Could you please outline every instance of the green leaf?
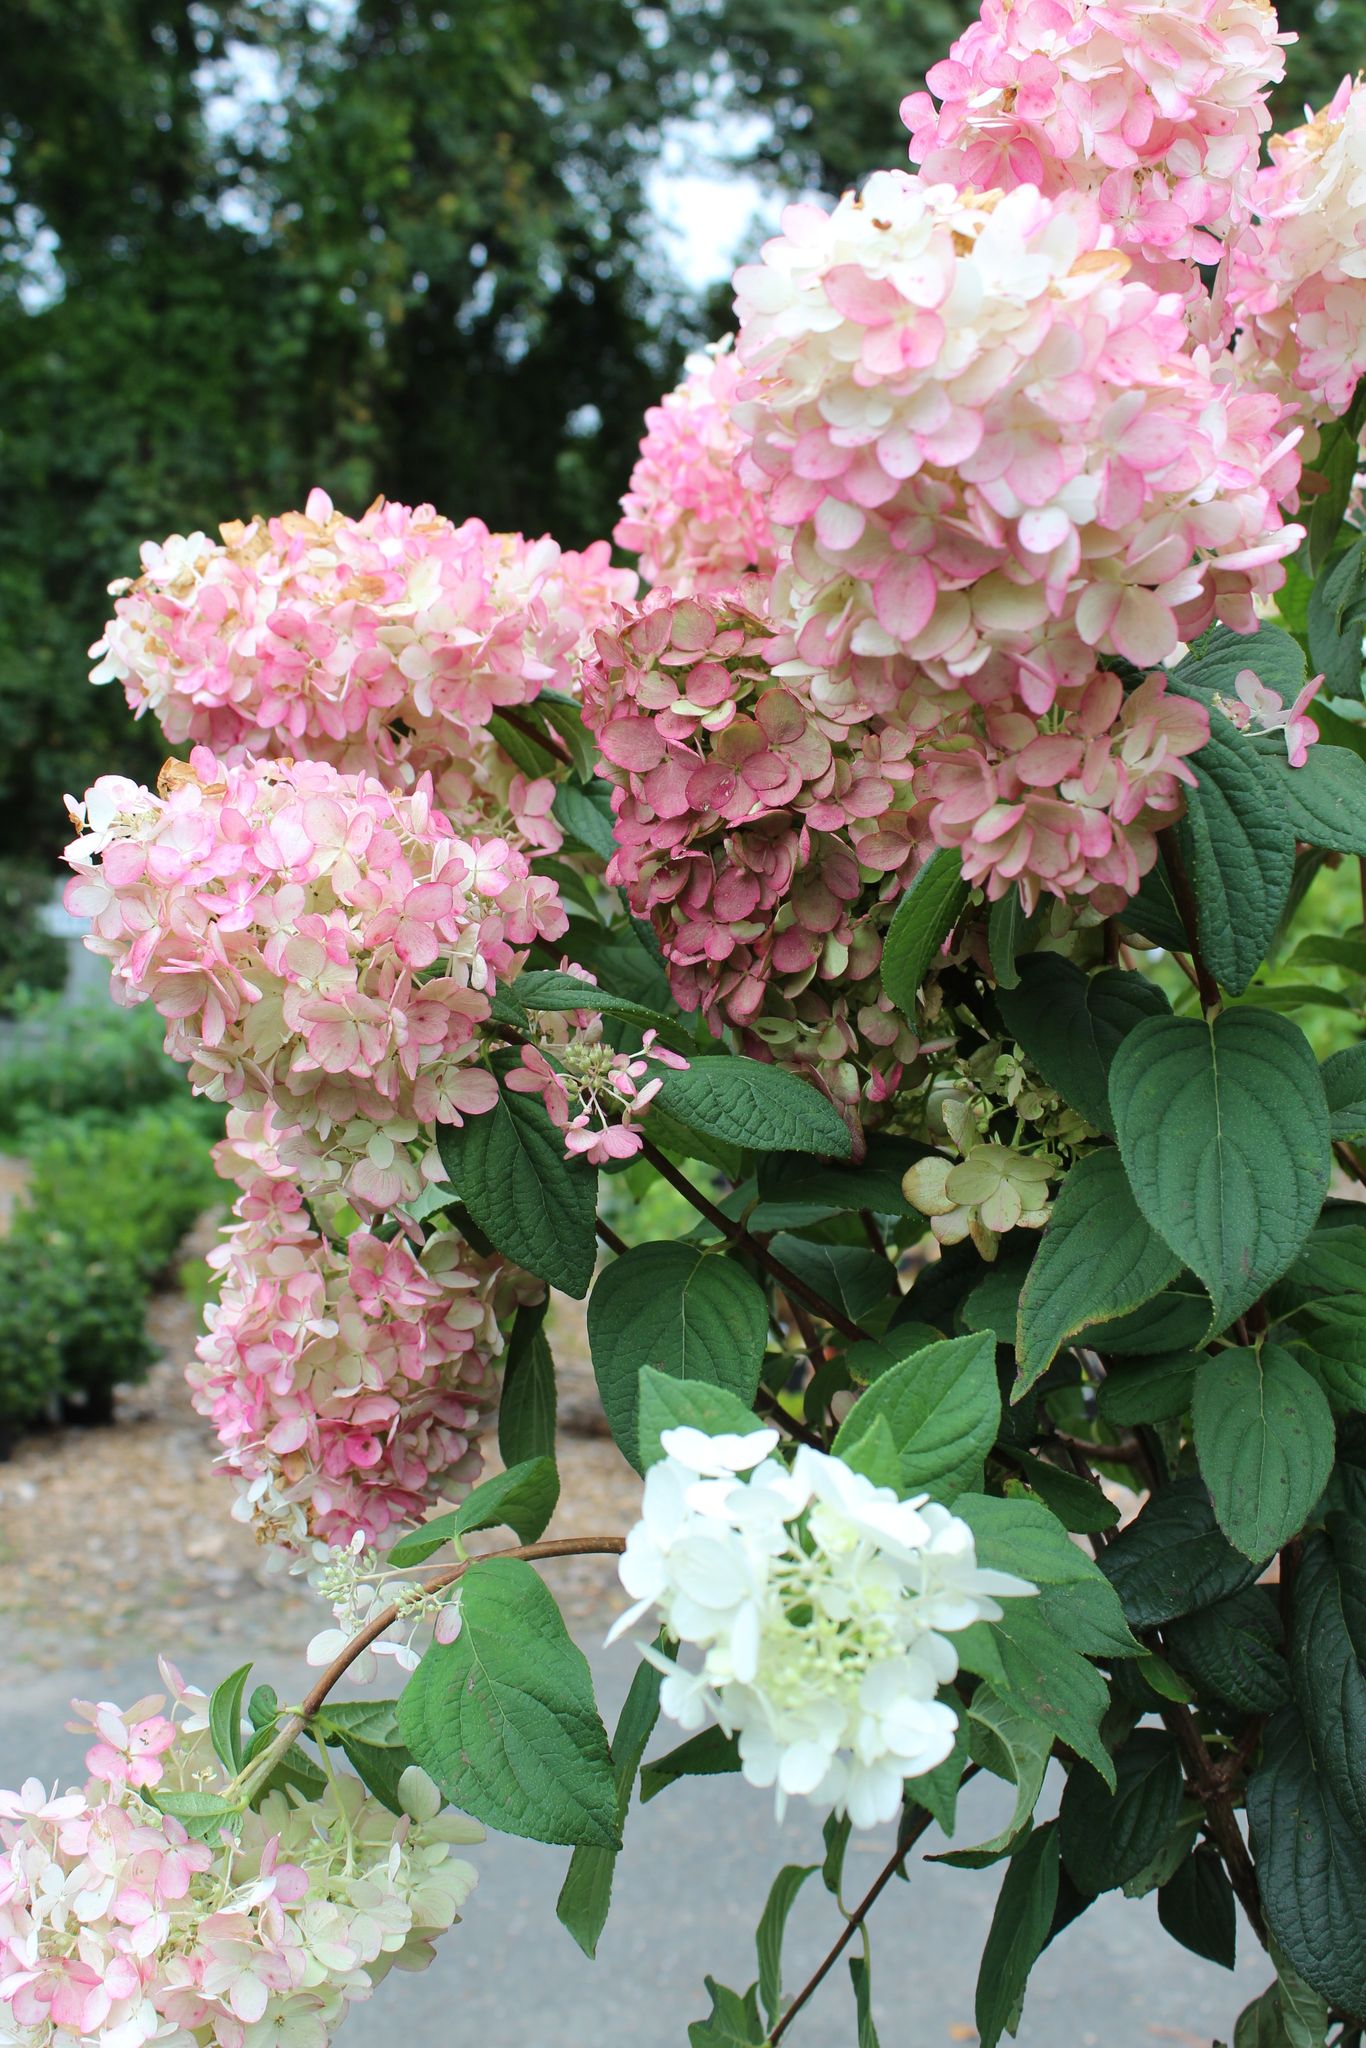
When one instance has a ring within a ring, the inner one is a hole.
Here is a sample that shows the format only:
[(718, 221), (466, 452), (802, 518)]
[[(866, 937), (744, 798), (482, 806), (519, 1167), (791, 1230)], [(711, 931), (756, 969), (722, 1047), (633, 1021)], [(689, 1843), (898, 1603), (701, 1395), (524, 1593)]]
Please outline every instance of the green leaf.
[(445, 1168), (473, 1219), (498, 1250), (525, 1269), (578, 1299), (587, 1294), (596, 1261), (596, 1170), (582, 1158), (567, 1159), (561, 1135), (554, 1129), (540, 1099), (500, 1088), (498, 1102), (489, 1113), (468, 1117), (462, 1126), (438, 1126), (438, 1143)]
[(1270, 1946), (1270, 1957), (1277, 1971), (1277, 1984), (1284, 2030), (1290, 2048), (1324, 2048), (1329, 2029), (1329, 2016), (1326, 2001), (1294, 1971), (1273, 1940)]
[(1210, 629), (1171, 673), (1182, 694), (1198, 698), (1209, 706), (1216, 694), (1232, 701), (1236, 696), (1236, 678), (1242, 670), (1251, 669), (1265, 686), (1275, 691), (1285, 701), (1292, 701), (1307, 680), (1306, 655), (1296, 639), (1281, 626), (1263, 622), (1252, 635), (1237, 633), (1220, 624)]
[(1359, 1328), (1329, 1324), (1316, 1329), (1304, 1343), (1297, 1346), (1301, 1359), (1322, 1388), (1332, 1408), (1344, 1416), (1366, 1411), (1366, 1346)]
[(897, 1493), (901, 1486), (901, 1460), (886, 1417), (877, 1416), (872, 1423), (844, 1453), (844, 1461), (850, 1468), (871, 1480), (874, 1485), (886, 1487)]
[(738, 1055), (695, 1057), (686, 1071), (664, 1070), (656, 1103), (669, 1117), (707, 1137), (748, 1150), (801, 1152), (848, 1159), (853, 1145), (849, 1129), (826, 1096), (814, 1086), (782, 1068)]
[(1233, 1969), (1236, 1957), (1236, 1905), (1232, 1888), (1217, 1852), (1204, 1843), (1191, 1852), (1158, 1892), (1159, 1922), (1171, 1936), (1190, 1951), (1225, 1968)]
[(1018, 1400), (1043, 1374), (1067, 1340), (1092, 1324), (1128, 1313), (1159, 1294), (1178, 1274), (1183, 1262), (1144, 1217), (1133, 1197), (1118, 1153), (1107, 1149), (1084, 1156), (1071, 1168), (1061, 1186), (1020, 1297), (1016, 1347), (1020, 1365), (1013, 1397)]
[(1331, 1138), (1350, 1142), (1366, 1138), (1366, 1043), (1351, 1046), (1329, 1058), (1324, 1064), (1321, 1071), (1329, 1113)]
[(1126, 905), (1122, 914), (1123, 923), (1132, 932), (1141, 936), (1149, 945), (1184, 953), (1189, 947), (1189, 938), (1172, 894), (1170, 882), (1160, 861), (1142, 879), (1138, 892)]
[(643, 1767), (640, 1776), (641, 1803), (647, 1803), (670, 1785), (685, 1777), (736, 1774), (740, 1768), (737, 1737), (727, 1735), (719, 1727), (710, 1727)]
[(975, 1762), (1017, 1788), (1013, 1813), (1003, 1829), (983, 1843), (975, 1845), (977, 1853), (998, 1853), (1005, 1850), (1030, 1820), (1039, 1799), (1051, 1753), (1051, 1735), (1035, 1719), (1020, 1712), (1012, 1702), (995, 1693), (987, 1684), (979, 1684), (973, 1693), (967, 1716), (969, 1753)]
[(1366, 855), (1366, 762), (1349, 750), (1319, 743), (1311, 747), (1306, 760), (1300, 768), (1292, 768), (1285, 758), (1274, 762), (1282, 798), (1294, 837), (1313, 846), (1362, 856)]
[(757, 1986), (752, 1986), (742, 1997), (708, 1976), (703, 1981), (712, 2001), (712, 2011), (706, 2019), (690, 2023), (688, 2030), (689, 2048), (762, 2048), (767, 2033), (758, 2014)]
[(569, 1637), (554, 1598), (528, 1563), (496, 1557), (477, 1564), (461, 1582), (462, 1627), (454, 1643), (432, 1643), (401, 1697), (399, 1727), (413, 1755), (454, 1805), (500, 1831), (553, 1843), (619, 1847), (616, 1789), (605, 1732), (598, 1717), (587, 1662)]
[(1059, 1812), (1061, 1851), (1067, 1870), (1080, 1890), (1092, 1896), (1120, 1886), (1136, 1876), (1158, 1853), (1176, 1823), (1183, 1797), (1183, 1774), (1179, 1750), (1173, 1738), (1164, 1731), (1139, 1728), (1114, 1756), (1116, 1786), (1111, 1792), (1089, 1765), (1077, 1765), (1069, 1774)]
[(1317, 1769), (1347, 1823), (1366, 1841), (1366, 1615), (1366, 1526), (1343, 1513), (1330, 1515), (1326, 1532), (1312, 1531), (1305, 1538), (1300, 1564), (1294, 1576), (1288, 1653), (1292, 1688)]
[(1267, 1344), (1261, 1349), (1229, 1349), (1202, 1361), (1196, 1376), (1193, 1403), (1194, 1436), (1201, 1470), (1210, 1491), (1216, 1518), (1231, 1542), (1248, 1557), (1264, 1562), (1302, 1526), (1326, 1484), (1333, 1463), (1335, 1432), (1331, 1410), (1321, 1388), (1282, 1346)]
[(374, 1797), (397, 1817), (404, 1811), (399, 1795), (399, 1781), (413, 1760), (407, 1748), (400, 1743), (372, 1743), (347, 1734), (338, 1738), (339, 1744), (352, 1768)]
[(235, 1670), (215, 1687), (210, 1699), (209, 1712), (210, 1735), (215, 1752), (230, 1774), (238, 1774), (246, 1760), (241, 1728), (243, 1696), (252, 1665), (249, 1661)]
[(1266, 1587), (1250, 1586), (1189, 1616), (1172, 1621), (1165, 1629), (1166, 1646), (1177, 1667), (1193, 1681), (1199, 1693), (1235, 1713), (1271, 1713), (1290, 1698), (1289, 1671), (1279, 1651), (1282, 1631), (1275, 1594)]
[(841, 1886), (845, 1855), (852, 1830), (852, 1822), (847, 1813), (839, 1817), (832, 1813), (827, 1816), (822, 1829), (825, 1855), (821, 1868), (822, 1882), (828, 1892), (838, 1898)]
[(870, 1974), (867, 1960), (863, 1956), (850, 1959), (849, 1967), (856, 2003), (856, 2048), (881, 2048), (872, 2016)]
[(554, 1365), (544, 1331), (545, 1302), (518, 1309), (507, 1348), (498, 1413), (498, 1443), (500, 1455), (508, 1468), (542, 1458), (553, 1458), (556, 1439), (556, 1389)]
[[(1060, 1521), (1067, 1530), (1076, 1533), (1095, 1533), (1112, 1527), (1119, 1521), (1119, 1510), (1098, 1485), (1072, 1472), (1065, 1471), (1041, 1457), (1012, 1450), (1007, 1454), (1019, 1478)], [(1094, 1447), (1096, 1459), (1104, 1462), (1105, 1446), (1098, 1444)], [(1007, 1482), (1007, 1492), (1013, 1496), (1017, 1490), (1017, 1480)]]
[(1190, 1407), (1196, 1370), (1204, 1355), (1187, 1351), (1140, 1359), (1135, 1364), (1111, 1367), (1097, 1394), (1097, 1411), (1102, 1420), (1122, 1427), (1177, 1419)]
[(889, 1259), (863, 1246), (818, 1243), (784, 1232), (771, 1239), (770, 1251), (826, 1300), (841, 1308), (856, 1323), (896, 1291), (895, 1271)]
[(1312, 468), (1325, 486), (1310, 496), (1304, 553), (1310, 573), (1317, 577), (1340, 538), (1358, 462), (1358, 444), (1362, 422), (1359, 394), (1346, 414), (1324, 426)]
[(529, 707), (525, 707), (526, 715), (543, 721), (566, 743), (571, 755), (575, 773), (585, 781), (591, 780), (598, 758), (595, 741), (585, 725), (581, 707), (576, 698), (552, 689), (542, 689)]
[[(575, 1848), (556, 1905), (557, 1916), (587, 1956), (593, 1958), (609, 1912), (617, 1851), (609, 1847), (582, 1845)], [(643, 1660), (637, 1667), (612, 1740), (611, 1753), (616, 1792), (618, 1829), (623, 1830), (635, 1780), (645, 1748), (658, 1717), (658, 1699), (663, 1673)]]
[(239, 1810), (220, 1794), (198, 1791), (162, 1790), (156, 1787), (149, 1795), (159, 1810), (178, 1819), (194, 1839), (215, 1841), (224, 1828), (232, 1825)]
[(1289, 1266), (1313, 1227), (1327, 1189), (1331, 1159), (1323, 1084), (1308, 1042), (1297, 1026), (1274, 1014), (1240, 1008), (1213, 1019), (1162, 1017), (1145, 1021), (1123, 1042), (1111, 1070), (1111, 1100), (1120, 1148), (1132, 1191), (1144, 1216), (1207, 1285), (1219, 1329), (1245, 1310)]
[(1151, 1496), (1138, 1516), (1105, 1547), (1099, 1567), (1118, 1592), (1129, 1626), (1139, 1633), (1213, 1604), (1253, 1582), (1261, 1568), (1234, 1549), (1218, 1527), (1208, 1493), (1198, 1477), (1181, 1477)]
[(1002, 1499), (984, 1495), (965, 1495), (955, 1503), (955, 1511), (973, 1529), (979, 1563), (1016, 1574), (1039, 1586), (1039, 1596), (1028, 1603), (1068, 1648), (1091, 1655), (1133, 1655), (1139, 1647), (1130, 1633), (1117, 1595), (1091, 1556), (1072, 1540), (1060, 1519), (1039, 1503), (1015, 1497)]
[(511, 1527), (523, 1543), (531, 1543), (544, 1533), (557, 1505), (560, 1487), (559, 1474), (553, 1459), (540, 1456), (511, 1467), (476, 1486), (457, 1509), (433, 1518), (399, 1540), (388, 1554), (386, 1564), (401, 1569), (426, 1561), (450, 1538), (497, 1526)]
[[(1020, 1599), (1007, 1602), (1004, 1616), (989, 1632), (997, 1654), (999, 1675), (989, 1675), (992, 1685), (1049, 1732), (1050, 1739), (1062, 1741), (1088, 1760), (1107, 1781), (1114, 1775), (1111, 1760), (1098, 1730), (1111, 1701), (1105, 1677), (1081, 1654), (1067, 1645), (1050, 1618), (1039, 1613), (1041, 1601)], [(963, 1638), (957, 1638), (961, 1654)]]
[(770, 1890), (756, 1933), (760, 2000), (771, 2029), (776, 2024), (781, 2008), (781, 1950), (787, 1920), (794, 1902), (805, 1882), (818, 1866), (788, 1865), (779, 1871)]
[(1140, 1309), (1106, 1323), (1090, 1326), (1080, 1337), (1088, 1347), (1105, 1355), (1146, 1357), (1189, 1349), (1202, 1343), (1209, 1333), (1214, 1314), (1207, 1293), (1192, 1282), (1169, 1288)]
[(1018, 988), (997, 991), (997, 1001), (1008, 1030), (1049, 1085), (1099, 1130), (1114, 1135), (1108, 1096), (1109, 1070), (1118, 1047), (1129, 1032), (1147, 1017), (1171, 1013), (1164, 992), (1140, 974), (1108, 968), (1090, 976), (1060, 955), (1038, 954), (1021, 961)]
[(800, 1154), (767, 1153), (757, 1160), (758, 1203), (748, 1219), (755, 1230), (798, 1230), (836, 1215), (866, 1211), (903, 1217), (913, 1213), (901, 1190), (905, 1169), (926, 1155), (926, 1146), (882, 1133), (871, 1133), (865, 1158), (857, 1165), (826, 1164)]
[(1058, 1829), (1055, 1822), (1034, 1830), (1010, 1858), (983, 1953), (976, 1990), (975, 2013), (981, 2048), (996, 2048), (1003, 2032), (1016, 2024), (1030, 1972), (1048, 1940), (1058, 1896), (1060, 1866)]
[(684, 1381), (647, 1366), (639, 1374), (639, 1471), (646, 1472), (663, 1454), (658, 1441), (663, 1430), (687, 1426), (710, 1434), (749, 1434), (766, 1426), (747, 1404), (729, 1390), (700, 1379)]
[(1294, 1970), (1330, 2003), (1350, 2013), (1366, 2013), (1366, 1847), (1339, 1809), (1323, 1774), (1315, 1768), (1314, 1754), (1299, 1713), (1293, 1706), (1281, 1709), (1266, 1729), (1261, 1762), (1248, 1781), (1247, 1806), (1259, 1889), (1267, 1923)]
[(916, 875), (896, 911), (887, 932), (881, 962), (882, 988), (904, 1014), (913, 1022), (918, 993), (968, 899), (969, 890), (962, 878), (960, 857), (955, 850), (937, 850)]
[(1041, 903), (1029, 914), (1021, 902), (1018, 888), (1012, 888), (991, 906), (988, 918), (988, 955), (998, 988), (1012, 990), (1018, 985), (1021, 976), (1016, 957), (1030, 932), (1037, 927), (1041, 913)]
[(1358, 698), (1361, 683), (1363, 616), (1366, 612), (1366, 558), (1358, 537), (1331, 562), (1314, 586), (1309, 599), (1307, 622), (1311, 659), (1325, 677), (1328, 694)]
[(512, 985), (511, 991), (526, 1011), (559, 1013), (584, 1010), (629, 1021), (645, 1029), (654, 1029), (664, 1042), (685, 1053), (695, 1050), (692, 1036), (672, 1018), (638, 1001), (560, 970), (525, 970)]
[(950, 1502), (979, 1472), (999, 1428), (1000, 1400), (995, 1368), (995, 1342), (991, 1336), (982, 1334), (929, 1344), (875, 1380), (858, 1399), (837, 1432), (833, 1451), (842, 1457), (881, 1416), (887, 1423), (900, 1459), (902, 1495), (927, 1490)]
[(608, 785), (597, 780), (587, 786), (567, 781), (558, 785), (551, 812), (570, 840), (602, 861), (609, 861), (617, 851)]
[[(1186, 816), (1177, 829), (1196, 899), (1200, 948), (1208, 967), (1222, 986), (1235, 994), (1247, 986), (1269, 949), (1290, 890), (1294, 868), (1295, 837), (1280, 793), (1279, 780), (1248, 738), (1227, 721), (1216, 718), (1208, 742), (1189, 760), (1198, 782), (1186, 794)], [(1196, 691), (1181, 686), (1178, 670), (1170, 680), (1173, 693), (1195, 696)]]
[(755, 1399), (767, 1338), (767, 1305), (762, 1289), (739, 1264), (727, 1257), (679, 1243), (652, 1243), (633, 1247), (604, 1268), (594, 1287), (588, 1304), (587, 1325), (594, 1372), (609, 1427), (624, 1455), (639, 1469), (639, 1397), (641, 1368), (647, 1366), (681, 1381), (698, 1381), (732, 1392), (748, 1409)]

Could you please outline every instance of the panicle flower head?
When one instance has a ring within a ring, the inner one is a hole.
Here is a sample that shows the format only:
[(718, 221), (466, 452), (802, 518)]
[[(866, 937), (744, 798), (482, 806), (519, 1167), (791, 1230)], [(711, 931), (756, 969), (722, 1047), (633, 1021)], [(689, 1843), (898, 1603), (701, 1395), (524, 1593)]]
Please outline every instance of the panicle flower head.
[(1366, 81), (1346, 78), (1327, 107), (1310, 116), (1303, 125), (1270, 141), (1271, 163), (1256, 175), (1251, 195), (1257, 223), (1238, 234), (1231, 246), (1229, 300), (1243, 331), (1243, 347), (1260, 353), (1313, 417), (1324, 418), (1346, 413), (1366, 364)]
[(405, 1773), (406, 1810), (397, 1817), (368, 1795), (355, 1778), (335, 1777), (317, 1801), (306, 1804), (274, 1791), (213, 1840), (194, 1839), (143, 1792), (223, 1792), (225, 1779), (207, 1736), (202, 1697), (162, 1666), (178, 1697), (168, 1719), (155, 1698), (122, 1713), (110, 1704), (77, 1708), (96, 1727), (129, 1734), (154, 1727), (161, 1769), (156, 1781), (129, 1775), (119, 1741), (99, 1741), (86, 1760), (92, 1775), (83, 1790), (50, 1795), (36, 1779), (0, 1796), (0, 2038), (22, 2048), (135, 2048), (153, 2039), (208, 2048), (324, 2048), (352, 2002), (367, 1997), (390, 1967), (422, 1968), (432, 1958), (434, 1938), (454, 1923), (477, 1875), (453, 1850), (482, 1839), (481, 1827), (440, 1808), (434, 1788), (421, 1772)]
[(281, 1553), (308, 1555), (317, 1543), (341, 1548), (355, 1539), (383, 1544), (440, 1500), (459, 1500), (476, 1480), (482, 1464), (479, 1434), (498, 1393), (494, 1367), (504, 1344), (500, 1326), (522, 1302), (540, 1298), (541, 1286), (497, 1255), (480, 1255), (453, 1231), (436, 1231), (417, 1249), (402, 1234), (385, 1241), (363, 1228), (338, 1245), (318, 1234), (294, 1185), (265, 1177), (247, 1186), (209, 1263), (222, 1277), (188, 1376), (195, 1407), (212, 1422), (239, 1491), (234, 1513)]
[(1012, 696), (1042, 715), (1063, 683), (1083, 685), (1106, 654), (1152, 668), (1218, 617), (1241, 631), (1254, 629), (1253, 598), (1277, 588), (1301, 531), (1284, 525), (1277, 498), (1295, 487), (1297, 463), (1275, 396), (1248, 392), (1189, 335), (1180, 300), (1133, 280), (1095, 201), (1067, 193), (1049, 200), (1032, 187), (976, 195), (881, 171), (828, 214), (811, 205), (790, 208), (761, 262), (736, 273), (742, 376), (737, 417), (751, 439), (744, 472), (763, 487), (774, 528), (791, 539), (792, 566), (776, 578), (773, 612), (793, 620), (791, 652), (778, 671), (826, 675), (852, 709), (891, 657), (908, 656), (923, 683), (988, 704)]
[(1285, 72), (1284, 46), (1295, 38), (1280, 31), (1269, 0), (986, 0), (980, 15), (927, 76), (929, 91), (909, 94), (900, 111), (911, 133), (910, 153), (926, 180), (982, 190), (1028, 184), (1051, 194), (1073, 190), (1095, 193), (1121, 244), (1153, 260), (1217, 261), (1216, 235), (1246, 216), (1248, 186), (1269, 120), (1266, 92)]
[(143, 575), (121, 586), (114, 617), (92, 653), (99, 657), (93, 681), (120, 680), (135, 713), (153, 712), (170, 742), (206, 744), (225, 761), (267, 755), (322, 760), (405, 787), (459, 755), (476, 799), (500, 758), (486, 731), (495, 712), (531, 702), (544, 687), (568, 688), (575, 649), (616, 604), (634, 595), (635, 573), (611, 568), (607, 542), (575, 554), (549, 539), (492, 533), (476, 518), (457, 526), (427, 506), (412, 508), (377, 500), (359, 520), (337, 513), (325, 491), (313, 490), (304, 512), (224, 525), (220, 544), (199, 533), (143, 548)]
[(933, 1769), (951, 1750), (958, 1716), (937, 1694), (959, 1668), (952, 1635), (977, 1621), (1000, 1619), (999, 1600), (1037, 1591), (1023, 1579), (977, 1566), (969, 1525), (923, 1496), (904, 1502), (836, 1458), (801, 1445), (791, 1470), (774, 1455), (776, 1431), (716, 1438), (682, 1427), (660, 1437), (664, 1455), (646, 1474), (641, 1520), (629, 1534), (619, 1574), (634, 1603), (613, 1627), (613, 1637), (653, 1611), (693, 1663), (646, 1651), (665, 1673), (660, 1706), (686, 1729), (697, 1729), (710, 1717), (738, 1737), (742, 1771), (751, 1784), (775, 1787), (779, 1815), (789, 1795), (807, 1796), (864, 1827), (885, 1823), (899, 1811), (904, 1783)]
[[(532, 876), (526, 858), (503, 841), (462, 840), (432, 804), (427, 782), (405, 796), (322, 763), (220, 763), (197, 748), (188, 768), (170, 762), (158, 796), (114, 776), (101, 779), (75, 813), (83, 833), (66, 851), (77, 877), (66, 887), (66, 907), (92, 924), (87, 946), (111, 962), (113, 994), (126, 1005), (150, 999), (167, 1022), (167, 1051), (185, 1063), (197, 1090), (249, 1110), (274, 1105), (273, 1143), (304, 1186), (337, 1186), (366, 1208), (385, 1209), (420, 1192), (422, 1169), (440, 1176), (429, 1129), (493, 1107), (497, 1085), (477, 1061), (493, 988), (516, 971), (533, 939), (560, 935), (567, 923), (552, 881)], [(421, 1139), (423, 1168), (408, 1154)]]
[(777, 560), (775, 544), (760, 497), (740, 482), (735, 465), (743, 444), (733, 416), (738, 370), (730, 336), (711, 348), (687, 358), (683, 383), (646, 414), (646, 430), (614, 537), (621, 547), (639, 553), (642, 578), (651, 586), (665, 586), (677, 596), (731, 589), (749, 572), (771, 573)]

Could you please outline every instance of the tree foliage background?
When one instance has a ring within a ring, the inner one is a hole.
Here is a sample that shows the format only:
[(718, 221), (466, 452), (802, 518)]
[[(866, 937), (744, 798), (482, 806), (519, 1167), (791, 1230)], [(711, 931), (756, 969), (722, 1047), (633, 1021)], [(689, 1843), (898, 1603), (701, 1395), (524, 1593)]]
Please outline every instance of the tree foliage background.
[[(316, 482), (354, 511), (380, 493), (579, 544), (610, 530), (647, 405), (672, 383), (686, 348), (727, 325), (728, 292), (691, 298), (668, 272), (646, 198), (670, 123), (706, 120), (745, 138), (742, 162), (780, 188), (836, 191), (905, 150), (896, 107), (973, 11), (960, 0), (879, 0), (832, 9), (816, 0), (443, 0), (358, 0), (355, 6), (276, 0), (9, 0), (0, 34), (0, 852), (47, 858), (64, 838), (61, 798), (110, 768), (145, 776), (158, 752), (150, 735), (130, 734), (122, 697), (88, 688), (86, 649), (107, 612), (106, 582), (135, 568), (137, 540), (299, 503)], [(1325, 99), (1366, 47), (1366, 0), (1338, 0), (1326, 10), (1290, 0), (1281, 21), (1300, 32), (1278, 118)]]

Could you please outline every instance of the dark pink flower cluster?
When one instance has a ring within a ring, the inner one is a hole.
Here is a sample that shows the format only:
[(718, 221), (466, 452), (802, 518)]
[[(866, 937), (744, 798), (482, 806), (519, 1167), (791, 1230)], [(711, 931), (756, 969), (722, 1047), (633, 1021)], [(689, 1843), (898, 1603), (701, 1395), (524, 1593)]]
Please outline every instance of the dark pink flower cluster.
[(926, 180), (985, 190), (1030, 184), (1051, 195), (1072, 190), (1094, 192), (1121, 245), (1149, 258), (1217, 262), (1219, 234), (1247, 216), (1247, 190), (1269, 122), (1266, 90), (1285, 74), (1284, 46), (1294, 38), (1278, 29), (1274, 8), (1263, 0), (987, 0), (980, 15), (928, 75), (929, 91), (908, 95), (900, 111), (911, 133), (910, 153)]
[(265, 1175), (245, 1187), (220, 1246), (209, 1256), (223, 1283), (188, 1375), (196, 1408), (212, 1421), (240, 1490), (235, 1512), (267, 1542), (305, 1556), (316, 1542), (345, 1547), (357, 1534), (382, 1545), (442, 1499), (460, 1499), (478, 1477), (482, 1461), (476, 1433), (497, 1397), (495, 1363), (503, 1344), (500, 1325), (522, 1301), (538, 1298), (544, 1289), (496, 1255), (481, 1256), (452, 1231), (436, 1231), (417, 1249), (402, 1234), (386, 1242), (365, 1229), (336, 1244), (316, 1231), (297, 1186)]
[(567, 922), (552, 881), (532, 875), (525, 857), (502, 840), (464, 841), (432, 803), (428, 782), (405, 796), (322, 763), (223, 764), (196, 748), (188, 768), (171, 762), (159, 796), (115, 776), (97, 782), (76, 814), (84, 831), (66, 852), (78, 875), (65, 892), (67, 907), (91, 923), (90, 948), (111, 961), (114, 996), (125, 1005), (151, 1000), (168, 1023), (167, 1045), (201, 1093), (248, 1108), (274, 1104), (279, 1151), (306, 1186), (338, 1185), (367, 1208), (386, 1209), (419, 1193), (424, 1172), (442, 1178), (430, 1128), (491, 1109), (497, 1084), (479, 1059), (494, 987), (517, 972), (533, 939), (560, 936)]

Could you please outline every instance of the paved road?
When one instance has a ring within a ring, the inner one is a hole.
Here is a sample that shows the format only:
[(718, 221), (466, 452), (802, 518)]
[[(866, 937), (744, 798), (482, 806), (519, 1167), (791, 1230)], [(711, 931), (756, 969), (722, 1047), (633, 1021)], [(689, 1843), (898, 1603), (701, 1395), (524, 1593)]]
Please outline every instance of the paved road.
[[(704, 2011), (703, 1974), (743, 1987), (754, 1976), (752, 1926), (772, 1876), (783, 1863), (820, 1860), (820, 1825), (807, 1813), (776, 1827), (768, 1798), (731, 1779), (668, 1792), (630, 1817), (614, 1907), (595, 1965), (587, 1961), (553, 1917), (568, 1852), (497, 1837), (473, 1853), (482, 1875), (463, 1924), (444, 1939), (434, 1968), (419, 1976), (394, 1975), (346, 2021), (344, 2048), (664, 2048), (686, 2048), (686, 2022)], [(1036, 1969), (1019, 2038), (1022, 2048), (1200, 2048), (1231, 2035), (1233, 2017), (1270, 1976), (1249, 1935), (1234, 1977), (1185, 1953), (1160, 1932), (1153, 1904), (1108, 1897), (1068, 1929)], [(885, 1893), (872, 1920), (874, 2008), (884, 2048), (932, 2048), (975, 2039), (971, 2029), (976, 1965), (994, 1902), (999, 1873), (913, 1869), (911, 1882)], [(79, 1739), (62, 1731), (70, 1694), (129, 1701), (155, 1686), (155, 1674), (141, 1658), (123, 1669), (11, 1678), (0, 1688), (0, 1783), (12, 1785), (29, 1772), (70, 1783), (80, 1777)], [(839, 1928), (833, 1905), (814, 1877), (793, 1913), (786, 1953), (788, 1988), (800, 1984)], [(788, 2037), (793, 2048), (853, 2048), (852, 2000), (846, 1973), (834, 1971)], [(959, 1840), (981, 1839), (996, 1824), (1004, 1787), (978, 1780), (963, 1794)], [(609, 1726), (629, 1677), (629, 1652), (587, 1646)], [(851, 1882), (874, 1876), (891, 1843), (879, 1834), (850, 1851)], [(214, 1662), (221, 1674), (251, 1653), (224, 1640)], [(297, 1673), (262, 1670), (288, 1698)]]

